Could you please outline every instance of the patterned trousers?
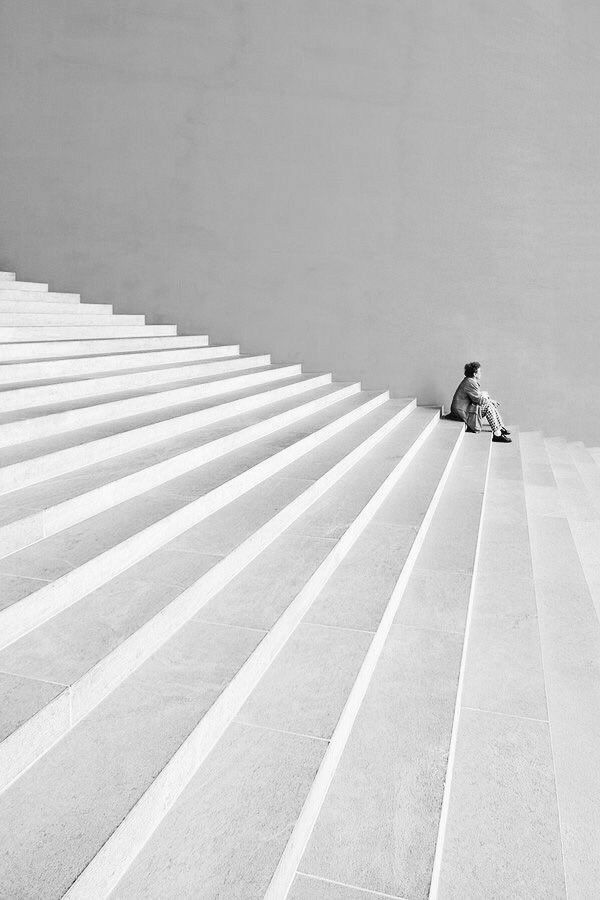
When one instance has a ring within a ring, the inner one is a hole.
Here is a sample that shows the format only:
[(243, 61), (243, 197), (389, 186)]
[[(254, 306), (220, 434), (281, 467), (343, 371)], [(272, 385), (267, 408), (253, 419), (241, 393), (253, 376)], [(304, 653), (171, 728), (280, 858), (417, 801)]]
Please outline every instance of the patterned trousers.
[(494, 432), (501, 430), (504, 426), (504, 424), (495, 401), (485, 398), (481, 405), (481, 413), (487, 420)]

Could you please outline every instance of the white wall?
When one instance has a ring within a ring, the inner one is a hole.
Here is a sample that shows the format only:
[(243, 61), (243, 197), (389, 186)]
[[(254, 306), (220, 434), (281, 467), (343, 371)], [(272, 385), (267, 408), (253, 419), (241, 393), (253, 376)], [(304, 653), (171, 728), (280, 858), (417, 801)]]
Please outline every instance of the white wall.
[(483, 360), (487, 388), (503, 399), (510, 420), (600, 445), (600, 378), (597, 346), (600, 322), (600, 4), (592, 0), (139, 0), (4, 0), (0, 7), (0, 266), (64, 289), (82, 289), (87, 300), (114, 302), (119, 311), (147, 312), (152, 322), (178, 321), (185, 331), (208, 331), (214, 341), (240, 340), (246, 351), (272, 351), (276, 359), (305, 362), (307, 370), (331, 370), (341, 379), (362, 378), (367, 387), (391, 386), (396, 395), (417, 394), (422, 402), (447, 402), (468, 358)]

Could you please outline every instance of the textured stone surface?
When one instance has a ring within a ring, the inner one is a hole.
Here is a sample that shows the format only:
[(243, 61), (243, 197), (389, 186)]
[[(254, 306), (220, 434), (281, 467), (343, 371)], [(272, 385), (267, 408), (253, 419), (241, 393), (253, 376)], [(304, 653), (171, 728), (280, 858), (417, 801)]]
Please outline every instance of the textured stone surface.
[(598, 666), (600, 655), (600, 625), (566, 517), (541, 514), (529, 482), (529, 468), (532, 459), (536, 459), (548, 478), (549, 490), (559, 505), (558, 492), (544, 444), (538, 436), (528, 435), (522, 446), (528, 516), (540, 627), (540, 633), (561, 825), (568, 896), (593, 897), (600, 879), (600, 825), (597, 799), (600, 795), (600, 776), (598, 767), (589, 764), (600, 742), (600, 672)]
[(286, 900), (374, 900), (387, 898), (391, 895), (370, 891), (365, 891), (355, 887), (337, 884), (301, 874), (297, 874)]
[(299, 869), (310, 874), (402, 897), (426, 897), (436, 837), (462, 643), (460, 636), (394, 625), (375, 673)]
[(231, 900), (248, 900), (263, 897), (280, 854), (283, 849), (326, 748), (324, 741), (235, 724), (228, 730), (189, 787), (113, 893), (114, 900), (156, 899), (200, 896), (209, 900), (225, 897)]
[(324, 738), (330, 737), (370, 644), (372, 635), (353, 630), (301, 623), (239, 712), (238, 721)]
[(1, 877), (4, 891), (10, 897), (60, 897), (154, 778), (260, 640), (260, 632), (224, 626), (190, 625), (139, 671), (0, 796)]
[(566, 899), (549, 726), (545, 723), (462, 708), (439, 889), (439, 900), (454, 900), (458, 897), (492, 897), (505, 900), (525, 897), (538, 900)]

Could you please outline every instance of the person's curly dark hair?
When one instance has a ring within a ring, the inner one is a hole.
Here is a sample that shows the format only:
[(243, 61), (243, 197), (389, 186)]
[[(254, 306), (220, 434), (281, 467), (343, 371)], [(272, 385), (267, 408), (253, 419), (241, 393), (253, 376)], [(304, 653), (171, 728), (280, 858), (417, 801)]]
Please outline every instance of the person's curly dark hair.
[(481, 367), (481, 363), (476, 361), (465, 363), (464, 372), (465, 377), (474, 377), (477, 371)]

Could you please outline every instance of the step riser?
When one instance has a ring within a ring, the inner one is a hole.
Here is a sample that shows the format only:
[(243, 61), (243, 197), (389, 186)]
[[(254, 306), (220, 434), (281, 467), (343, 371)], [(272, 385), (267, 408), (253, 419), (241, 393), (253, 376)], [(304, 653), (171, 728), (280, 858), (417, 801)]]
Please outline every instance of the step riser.
[(33, 292), (38, 293), (44, 293), (48, 291), (48, 284), (28, 282), (23, 282), (14, 280), (11, 283), (9, 288), (5, 288), (4, 283), (0, 281), (0, 291), (7, 289), (11, 290), (15, 289), (25, 293)]
[[(176, 600), (171, 613), (166, 609), (149, 621), (63, 693), (50, 702), (41, 712), (23, 725), (0, 745), (0, 791), (17, 777), (56, 741), (87, 714), (178, 630), (182, 613), (179, 607), (183, 606), (185, 621), (191, 618), (188, 595), (196, 605), (201, 596), (200, 606), (204, 605), (285, 529), (281, 528), (275, 530), (267, 523), (265, 534), (267, 542), (263, 545), (253, 535), (234, 552), (237, 563), (222, 561)], [(335, 569), (347, 549), (342, 552), (333, 550), (328, 558)], [(406, 408), (393, 420), (397, 423), (414, 409), (414, 403)], [(432, 427), (427, 426), (423, 435), (416, 440), (419, 445)], [(316, 497), (321, 496), (312, 485), (310, 489)], [(341, 540), (337, 546), (345, 547)], [(249, 546), (251, 557), (246, 553)]]
[(76, 328), (80, 326), (84, 330), (96, 327), (106, 328), (111, 326), (129, 325), (140, 326), (145, 324), (145, 315), (127, 315), (95, 314), (85, 315), (81, 313), (70, 315), (62, 313), (51, 314), (45, 313), (5, 313), (0, 310), (0, 328), (12, 327), (21, 328), (61, 326)]
[[(288, 640), (320, 592), (379, 509), (438, 420), (436, 416), (424, 430), (366, 505), (343, 536), (252, 654), (130, 812), (64, 896), (72, 900), (83, 900), (87, 896), (107, 896), (155, 831), (239, 711), (254, 688)], [(355, 459), (342, 461), (344, 470), (328, 486), (335, 483), (365, 456), (360, 445), (351, 455)], [(380, 437), (373, 435), (367, 440), (369, 453), (399, 423), (395, 416), (384, 428), (385, 434)], [(203, 595), (202, 606), (211, 598)], [(277, 894), (278, 900), (286, 894)]]
[(76, 293), (52, 292), (44, 292), (26, 291), (15, 289), (14, 283), (0, 291), (0, 301), (12, 301), (36, 306), (40, 304), (53, 304), (57, 303), (69, 306), (72, 312), (81, 301), (81, 295)]
[(279, 452), (161, 520), (139, 532), (121, 543), (0, 612), (0, 649), (6, 646), (57, 614), (178, 536), (278, 472), (386, 401), (388, 394), (383, 394), (325, 427)]
[(113, 308), (112, 304), (78, 304), (74, 302), (47, 302), (48, 295), (44, 295), (44, 301), (34, 301), (5, 298), (0, 292), (0, 313), (11, 313), (19, 315), (26, 314), (47, 314), (55, 316), (64, 315), (78, 322), (80, 318), (85, 323), (85, 316), (104, 315), (113, 315)]
[(181, 350), (169, 350), (107, 356), (56, 360), (45, 362), (17, 363), (0, 365), (0, 385), (5, 385), (56, 378), (76, 378), (81, 375), (88, 375), (95, 372), (106, 373), (116, 370), (123, 370), (200, 361), (223, 357), (231, 357), (240, 355), (240, 345), (226, 345), (222, 346), (193, 348)]
[(14, 281), (16, 278), (16, 273), (12, 272), (0, 272), (0, 281)]
[(97, 405), (74, 410), (6, 424), (0, 427), (0, 446), (7, 446), (67, 431), (148, 411), (158, 410), (173, 405), (218, 396), (283, 378), (293, 377), (301, 374), (300, 364), (272, 370), (235, 376), (207, 384), (190, 386)]
[(176, 336), (176, 325), (137, 325), (79, 326), (20, 326), (0, 326), (0, 343), (23, 343), (47, 341), (82, 340), (92, 340), (104, 338), (166, 336)]
[(128, 373), (46, 386), (37, 386), (9, 391), (0, 396), (0, 411), (7, 412), (89, 397), (168, 384), (248, 369), (252, 369), (270, 365), (270, 355), (203, 362), (197, 364), (136, 373)]
[(128, 339), (125, 334), (114, 339), (72, 340), (56, 340), (52, 342), (47, 341), (0, 346), (0, 362), (49, 360), (64, 357), (78, 358), (107, 353), (129, 353), (138, 351), (154, 351), (165, 349), (204, 347), (208, 346), (208, 335), (177, 336), (175, 326), (145, 326), (145, 330), (157, 328), (168, 328), (165, 332), (155, 332), (160, 336), (150, 337), (132, 337)]
[(4, 557), (36, 541), (59, 532), (118, 504), (174, 479), (231, 451), (269, 434), (291, 423), (356, 393), (360, 390), (360, 385), (356, 384), (310, 404), (310, 410), (296, 408), (281, 415), (184, 453), (100, 487), (70, 500), (18, 521), (0, 530), (0, 539), (4, 538), (0, 552), (0, 557)]
[[(257, 409), (286, 398), (301, 394), (331, 382), (331, 373), (258, 393), (249, 397), (223, 403), (207, 409), (169, 419), (118, 434), (35, 458), (0, 469), (0, 494), (12, 491), (119, 455), (193, 430), (197, 428), (225, 420), (239, 414)], [(0, 527), (0, 539), (8, 537)]]
[(287, 895), (339, 763), (393, 623), (404, 593), (460, 447), (464, 434), (462, 430), (457, 434), (457, 439), (404, 564), (403, 569), (381, 618), (380, 622), (351, 690), (297, 821), (265, 895), (265, 900), (279, 900)]

